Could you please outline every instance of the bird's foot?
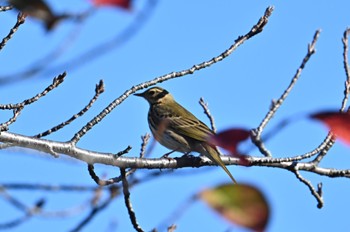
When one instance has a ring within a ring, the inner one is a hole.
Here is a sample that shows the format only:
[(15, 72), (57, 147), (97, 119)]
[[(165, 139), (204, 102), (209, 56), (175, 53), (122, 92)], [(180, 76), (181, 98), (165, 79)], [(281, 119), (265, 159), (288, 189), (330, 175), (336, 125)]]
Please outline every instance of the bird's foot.
[(176, 151), (174, 150), (172, 151), (171, 151), (163, 155), (161, 158), (174, 159), (168, 156), (174, 152)]
[(195, 157), (189, 152), (188, 152), (184, 153), (185, 154), (181, 157), (186, 158), (190, 158)]

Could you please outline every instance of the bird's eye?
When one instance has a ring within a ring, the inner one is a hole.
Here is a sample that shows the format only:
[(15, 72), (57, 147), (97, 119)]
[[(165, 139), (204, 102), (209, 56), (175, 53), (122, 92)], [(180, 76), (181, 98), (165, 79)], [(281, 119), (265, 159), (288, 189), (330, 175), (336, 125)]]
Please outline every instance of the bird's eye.
[(151, 90), (150, 92), (149, 90), (149, 95), (154, 95), (155, 93), (155, 91)]

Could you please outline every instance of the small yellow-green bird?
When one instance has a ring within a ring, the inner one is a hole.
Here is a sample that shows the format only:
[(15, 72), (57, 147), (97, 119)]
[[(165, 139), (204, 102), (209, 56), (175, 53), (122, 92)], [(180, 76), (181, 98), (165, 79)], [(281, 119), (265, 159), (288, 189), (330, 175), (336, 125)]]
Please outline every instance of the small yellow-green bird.
[(148, 121), (150, 129), (153, 135), (158, 142), (172, 151), (176, 151), (184, 153), (188, 153), (194, 151), (206, 156), (216, 164), (222, 167), (235, 184), (235, 180), (221, 159), (217, 148), (207, 143), (207, 138), (215, 133), (191, 113), (174, 100), (173, 96), (166, 90), (159, 87), (152, 87), (144, 92), (136, 95), (145, 98), (150, 105), (148, 116)]

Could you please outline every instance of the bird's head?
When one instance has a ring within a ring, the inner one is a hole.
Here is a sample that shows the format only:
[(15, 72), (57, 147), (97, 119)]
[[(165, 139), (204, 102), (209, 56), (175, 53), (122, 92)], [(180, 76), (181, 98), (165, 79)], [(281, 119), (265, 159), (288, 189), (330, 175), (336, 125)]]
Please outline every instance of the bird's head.
[(138, 96), (145, 98), (150, 104), (160, 103), (162, 102), (173, 101), (173, 98), (171, 94), (166, 90), (159, 87), (153, 87), (147, 90), (142, 93), (136, 94), (133, 95)]

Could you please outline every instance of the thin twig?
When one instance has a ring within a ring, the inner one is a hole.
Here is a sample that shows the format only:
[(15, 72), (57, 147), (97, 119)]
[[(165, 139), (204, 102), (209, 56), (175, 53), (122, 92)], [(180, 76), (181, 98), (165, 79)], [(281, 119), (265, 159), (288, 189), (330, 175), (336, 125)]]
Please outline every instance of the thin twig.
[(15, 184), (13, 183), (0, 183), (0, 188), (6, 189), (17, 190), (25, 190), (46, 191), (52, 192), (65, 191), (74, 191), (78, 192), (95, 191), (97, 187), (95, 186), (88, 186), (68, 185), (64, 185), (40, 184), (20, 183)]
[(174, 232), (177, 228), (178, 227), (174, 224), (172, 225), (167, 228), (167, 232)]
[(114, 195), (110, 194), (110, 197), (104, 201), (104, 202), (97, 206), (93, 207), (89, 214), (74, 228), (71, 230), (69, 231), (73, 232), (77, 232), (82, 230), (88, 223), (92, 221), (92, 220), (97, 214), (101, 212), (111, 203), (114, 198)]
[(310, 163), (314, 164), (315, 165), (319, 165), (319, 164), (326, 155), (333, 145), (334, 145), (335, 141), (333, 134), (330, 131), (325, 139), (320, 145), (324, 146), (323, 147), (318, 154)]
[(109, 188), (110, 192), (109, 198), (104, 201), (104, 202), (97, 206), (95, 204), (94, 206), (90, 212), (76, 227), (69, 231), (76, 232), (81, 231), (83, 228), (95, 218), (97, 214), (101, 212), (110, 204), (117, 194), (115, 193), (117, 192), (115, 188), (112, 186)]
[(10, 6), (0, 6), (0, 12), (4, 11), (8, 11), (13, 9), (13, 6), (9, 5)]
[(29, 99), (27, 99), (20, 103), (14, 104), (0, 104), (0, 109), (4, 109), (2, 110), (9, 109), (23, 108), (26, 105), (32, 104), (34, 102), (38, 100), (54, 89), (58, 87), (62, 82), (63, 84), (64, 79), (66, 76), (66, 72), (64, 72), (53, 79), (53, 83), (46, 87), (45, 90), (40, 93)]
[(350, 28), (347, 28), (344, 32), (342, 40), (343, 46), (343, 64), (346, 76), (346, 80), (344, 84), (345, 85), (344, 96), (341, 107), (341, 111), (344, 111), (346, 107), (348, 99), (350, 92), (350, 74), (348, 56), (348, 36), (350, 33)]
[(20, 113), (23, 108), (22, 106), (21, 108), (19, 108), (13, 109), (13, 116), (6, 122), (0, 124), (0, 131), (3, 131), (8, 130), (8, 126), (15, 122), (20, 114)]
[(15, 24), (11, 30), (10, 31), (8, 35), (4, 38), (3, 39), (0, 44), (0, 50), (2, 50), (6, 44), (12, 37), (17, 30), (18, 30), (20, 25), (22, 25), (25, 21), (25, 15), (20, 12), (19, 11), (17, 18), (17, 20)]
[(210, 122), (212, 131), (214, 131), (216, 134), (216, 127), (215, 123), (214, 118), (211, 114), (207, 104), (201, 96), (199, 103), (201, 105), (204, 110), (205, 115), (207, 116)]
[(132, 148), (129, 144), (124, 150), (117, 152), (119, 153), (113, 154), (114, 159), (115, 158), (117, 158), (123, 155), (128, 153)]
[(120, 170), (122, 179), (123, 191), (125, 204), (127, 208), (130, 220), (135, 230), (139, 232), (143, 232), (144, 231), (140, 226), (137, 221), (136, 216), (131, 203), (130, 198), (129, 185), (126, 178), (126, 173), (125, 169), (121, 168)]
[[(57, 58), (61, 49), (66, 49), (68, 42), (72, 41), (72, 36), (68, 36), (69, 40), (65, 40), (59, 48), (53, 52), (47, 55), (38, 62), (34, 63), (33, 66), (26, 70), (0, 77), (0, 85), (11, 84), (23, 80), (35, 77), (39, 72), (43, 76), (47, 76), (53, 73), (55, 73), (61, 70), (73, 70), (85, 65), (123, 45), (127, 42), (140, 31), (153, 14), (159, 0), (148, 0), (140, 11), (138, 11), (132, 22), (125, 27), (122, 31), (117, 33), (113, 38), (95, 46), (67, 61), (57, 65), (49, 67), (47, 60), (51, 62)], [(76, 21), (81, 21), (93, 12), (96, 8), (93, 8), (76, 17)], [(76, 27), (72, 33), (76, 33)]]
[(316, 51), (315, 48), (320, 32), (320, 30), (317, 30), (314, 35), (312, 42), (308, 46), (307, 53), (293, 78), (292, 79), (289, 85), (285, 90), (281, 96), (275, 101), (273, 101), (272, 105), (268, 112), (257, 128), (252, 130), (251, 133), (252, 142), (257, 146), (262, 154), (268, 157), (271, 157), (271, 153), (267, 150), (262, 140), (261, 139), (261, 135), (263, 131), (267, 124), (268, 124), (289, 94), (293, 88), (300, 76), (305, 66), (311, 57)]
[[(19, 71), (17, 70), (13, 74), (2, 75), (0, 79), (0, 85), (3, 86), (7, 84), (16, 83), (20, 81), (35, 77), (35, 75), (46, 68), (66, 52), (74, 43), (79, 36), (81, 29), (84, 24), (81, 22), (93, 11), (91, 9), (76, 16), (70, 15), (64, 15), (71, 19), (75, 16), (76, 20), (73, 21), (79, 21), (76, 27), (72, 28), (71, 32), (66, 36), (64, 36), (62, 41), (51, 51), (47, 54), (34, 61), (29, 67), (24, 70)], [(67, 70), (67, 67), (64, 67), (58, 71)], [(46, 76), (50, 76), (52, 72)]]
[[(343, 64), (345, 72), (346, 78), (344, 85), (344, 96), (341, 105), (340, 111), (343, 112), (346, 110), (346, 107), (348, 100), (350, 92), (350, 73), (349, 69), (348, 52), (348, 36), (350, 33), (350, 29), (348, 28), (344, 31), (342, 40), (343, 46)], [(326, 139), (328, 139), (329, 140), (326, 145), (324, 149), (317, 155), (313, 161), (311, 161), (313, 164), (318, 165), (326, 155), (331, 148), (335, 142), (335, 140), (331, 132), (329, 132)]]
[(50, 211), (43, 211), (39, 213), (41, 214), (37, 216), (48, 218), (63, 218), (72, 217), (77, 215), (80, 214), (86, 210), (89, 206), (85, 201), (84, 203), (71, 207), (62, 210)]
[(150, 134), (148, 133), (147, 133), (143, 136), (141, 136), (142, 143), (141, 145), (140, 152), (140, 156), (138, 157), (142, 158), (145, 157), (146, 152), (146, 148), (150, 138)]
[[(97, 184), (100, 186), (106, 186), (114, 184), (119, 182), (122, 181), (122, 177), (120, 176), (112, 178), (105, 180), (100, 179), (97, 175), (94, 170), (94, 165), (90, 164), (88, 164), (88, 170), (91, 177), (95, 182)], [(128, 171), (126, 175), (128, 176), (135, 172), (137, 170), (134, 168)]]
[(15, 219), (8, 222), (2, 223), (0, 223), (0, 229), (10, 229), (18, 226), (26, 221), (32, 217), (32, 215), (24, 214), (26, 215), (24, 215), (20, 217)]
[(98, 98), (100, 95), (100, 94), (104, 92), (104, 87), (103, 82), (101, 79), (98, 85), (97, 83), (95, 90), (95, 94), (94, 96), (85, 107), (76, 114), (74, 114), (71, 118), (66, 121), (61, 123), (50, 129), (46, 131), (33, 136), (33, 137), (40, 138), (46, 136), (59, 130), (63, 128), (67, 125), (68, 125), (72, 122), (79, 117), (80, 117), (86, 113), (91, 107)]
[(83, 53), (78, 55), (70, 60), (64, 63), (48, 69), (48, 73), (56, 72), (58, 70), (62, 70), (63, 68), (71, 70), (75, 69), (90, 62), (123, 45), (127, 42), (141, 30), (145, 24), (151, 18), (152, 14), (156, 8), (158, 0), (147, 0), (144, 6), (137, 14), (134, 19), (126, 28), (111, 39), (88, 50), (83, 52)]
[(137, 85), (126, 91), (119, 97), (112, 102), (96, 116), (85, 125), (81, 130), (76, 133), (70, 141), (75, 144), (90, 130), (113, 110), (131, 95), (137, 91), (167, 80), (182, 77), (193, 73), (200, 70), (208, 67), (218, 62), (223, 60), (231, 54), (241, 45), (247, 40), (261, 32), (267, 23), (269, 17), (272, 13), (274, 7), (268, 7), (263, 15), (258, 22), (246, 35), (238, 37), (232, 45), (225, 51), (219, 55), (209, 60), (193, 66), (191, 68), (176, 72), (173, 72), (153, 79)]
[(0, 196), (2, 196), (8, 202), (13, 206), (21, 211), (25, 212), (25, 213), (29, 212), (28, 207), (24, 204), (15, 198), (6, 191), (4, 187), (0, 186)]
[(300, 181), (306, 185), (309, 189), (311, 193), (316, 199), (318, 203), (317, 206), (318, 208), (322, 208), (324, 204), (323, 198), (321, 194), (319, 193), (322, 193), (321, 186), (323, 185), (321, 184), (318, 185), (318, 190), (317, 190), (313, 187), (311, 182), (307, 180), (303, 177), (301, 175), (298, 170), (299, 169), (294, 168), (293, 171), (293, 172)]
[(90, 164), (88, 164), (88, 170), (91, 177), (99, 186), (105, 186), (113, 184), (117, 182), (117, 179), (120, 177), (114, 178), (113, 178), (106, 180), (101, 180), (94, 171), (94, 166)]
[[(29, 219), (33, 216), (41, 212), (42, 208), (45, 204), (45, 200), (44, 199), (40, 199), (36, 202), (32, 208), (27, 207), (22, 203), (8, 194), (3, 194), (8, 202), (9, 202), (17, 208), (26, 213), (22, 216), (16, 219), (4, 223), (0, 223), (0, 229), (7, 229), (15, 227), (23, 223)], [(2, 193), (4, 193), (4, 191), (2, 188)]]

